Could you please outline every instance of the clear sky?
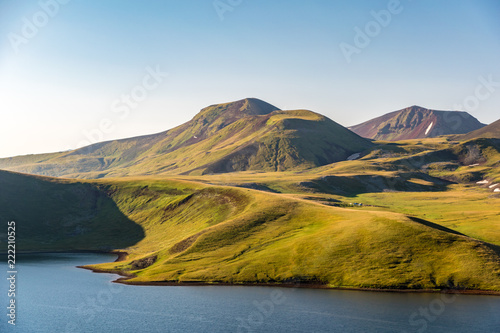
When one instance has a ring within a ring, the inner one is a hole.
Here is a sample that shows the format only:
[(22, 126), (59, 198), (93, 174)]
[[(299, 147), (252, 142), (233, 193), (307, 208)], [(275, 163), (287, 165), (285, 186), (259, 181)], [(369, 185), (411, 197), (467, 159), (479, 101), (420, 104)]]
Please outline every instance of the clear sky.
[(414, 105), (443, 110), (464, 109), (486, 124), (500, 119), (500, 4), (499, 0), (403, 0), (337, 1), (329, 0), (153, 0), (147, 1), (115, 0), (0, 0), (0, 157), (67, 150), (91, 141), (116, 139), (163, 131), (189, 120), (204, 106), (251, 97), (260, 98), (282, 109), (306, 108), (325, 115), (345, 126), (353, 125), (391, 111)]

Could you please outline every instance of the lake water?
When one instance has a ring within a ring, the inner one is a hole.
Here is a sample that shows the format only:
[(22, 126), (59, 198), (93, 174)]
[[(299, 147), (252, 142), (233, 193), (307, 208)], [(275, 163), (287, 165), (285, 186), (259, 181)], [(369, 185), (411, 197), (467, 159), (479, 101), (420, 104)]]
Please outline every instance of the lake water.
[[(7, 324), (8, 286), (7, 279), (3, 278), (0, 284), (2, 308), (0, 332), (47, 333), (74, 332), (299, 332), (466, 332), (500, 332), (500, 297), (492, 296), (381, 293), (373, 292), (298, 289), (263, 287), (194, 286), (188, 287), (128, 286), (111, 283), (118, 276), (109, 274), (98, 274), (74, 267), (77, 265), (113, 261), (115, 256), (100, 254), (43, 254), (18, 257), (16, 289), (17, 318), (15, 327)], [(7, 268), (5, 262), (0, 265), (3, 275), (7, 277)]]

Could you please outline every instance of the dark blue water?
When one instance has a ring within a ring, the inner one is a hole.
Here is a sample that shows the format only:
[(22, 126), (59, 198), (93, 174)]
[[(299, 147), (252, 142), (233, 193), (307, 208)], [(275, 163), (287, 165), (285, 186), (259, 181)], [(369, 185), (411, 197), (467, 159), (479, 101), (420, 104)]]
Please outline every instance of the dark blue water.
[(16, 326), (9, 325), (7, 314), (8, 299), (7, 268), (4, 262), (0, 267), (5, 277), (0, 284), (1, 313), (0, 332), (20, 332), (24, 333), (47, 332), (214, 332), (427, 332), (500, 332), (500, 297), (460, 295), (379, 293), (371, 292), (295, 289), (263, 287), (241, 287), (213, 286), (179, 287), (127, 286), (111, 283), (115, 275), (93, 273), (89, 271), (75, 268), (76, 265), (112, 261), (115, 256), (95, 254), (52, 254), (48, 255), (34, 255), (18, 258), (16, 310)]

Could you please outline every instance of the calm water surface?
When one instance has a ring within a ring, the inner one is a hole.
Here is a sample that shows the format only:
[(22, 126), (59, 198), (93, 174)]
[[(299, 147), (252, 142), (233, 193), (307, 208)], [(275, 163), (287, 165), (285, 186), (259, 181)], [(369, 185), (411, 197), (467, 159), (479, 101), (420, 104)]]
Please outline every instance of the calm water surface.
[(203, 332), (415, 332), (500, 332), (500, 296), (483, 296), (427, 294), (407, 294), (255, 287), (200, 286), (186, 287), (128, 286), (110, 283), (117, 275), (93, 273), (89, 271), (75, 268), (76, 265), (113, 261), (115, 256), (99, 254), (45, 254), (18, 257), (17, 292), (17, 318), (15, 327), (7, 324), (7, 268), (5, 262), (0, 265), (4, 277), (0, 284), (1, 313), (0, 332), (20, 332), (25, 333), (48, 332)]

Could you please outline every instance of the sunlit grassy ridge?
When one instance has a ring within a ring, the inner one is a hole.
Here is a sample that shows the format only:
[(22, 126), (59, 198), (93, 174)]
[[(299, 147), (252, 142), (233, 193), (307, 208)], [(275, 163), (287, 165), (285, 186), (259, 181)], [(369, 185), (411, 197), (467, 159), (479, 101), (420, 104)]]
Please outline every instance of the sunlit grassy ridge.
[[(459, 231), (469, 236), (500, 245), (500, 194), (490, 187), (500, 182), (500, 144), (499, 140), (483, 139), (461, 142), (450, 142), (442, 138), (421, 140), (412, 140), (388, 144), (381, 141), (375, 150), (358, 160), (340, 162), (302, 172), (274, 173), (256, 173), (248, 172), (199, 177), (198, 181), (216, 184), (227, 184), (264, 190), (292, 194), (296, 197), (307, 197), (325, 203), (339, 202), (346, 204), (358, 202), (374, 206), (368, 209), (392, 211), (419, 217)], [(475, 184), (479, 181), (487, 181), (487, 184)]]
[(407, 214), (431, 221), (460, 232), (474, 238), (495, 244), (500, 246), (500, 196), (492, 195), (490, 191), (458, 185), (445, 192), (434, 193), (424, 192), (415, 192), (403, 193), (399, 192), (385, 193), (372, 193), (360, 194), (355, 200), (374, 205), (383, 205), (388, 210)]
[[(500, 288), (500, 263), (498, 255), (488, 246), (474, 239), (439, 230), (416, 222), (403, 215), (389, 212), (330, 207), (286, 196), (245, 189), (201, 185), (197, 183), (144, 179), (97, 182), (98, 186), (106, 191), (124, 214), (144, 228), (146, 237), (134, 246), (129, 247), (130, 256), (125, 262), (96, 265), (92, 268), (121, 271), (137, 275), (128, 282), (172, 281), (178, 282), (275, 283), (317, 283), (337, 287), (416, 288), (463, 288), (496, 290)], [(153, 265), (137, 269), (137, 262), (152, 257), (156, 259)]]

